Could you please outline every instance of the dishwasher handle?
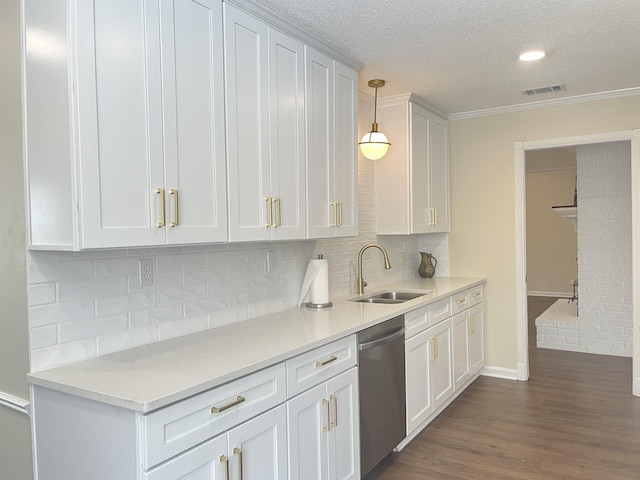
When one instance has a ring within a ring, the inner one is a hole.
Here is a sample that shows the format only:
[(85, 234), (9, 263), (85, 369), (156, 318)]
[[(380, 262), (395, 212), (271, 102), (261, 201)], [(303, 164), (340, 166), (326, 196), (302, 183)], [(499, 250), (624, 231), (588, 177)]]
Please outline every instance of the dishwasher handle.
[(388, 335), (368, 342), (358, 344), (358, 350), (361, 351), (378, 346), (379, 345), (392, 341), (404, 335), (405, 327), (401, 327)]

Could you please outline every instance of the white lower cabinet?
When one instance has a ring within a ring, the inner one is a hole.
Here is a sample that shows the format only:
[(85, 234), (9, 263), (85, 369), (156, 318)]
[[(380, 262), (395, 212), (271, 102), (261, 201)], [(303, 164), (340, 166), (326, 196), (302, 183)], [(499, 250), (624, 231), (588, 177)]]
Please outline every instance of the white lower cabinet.
[(407, 390), (407, 433), (411, 433), (430, 417), (434, 410), (433, 406), (431, 388), (430, 365), (429, 355), (430, 341), (429, 332), (425, 331), (405, 341), (406, 386)]
[(479, 371), (483, 367), (485, 362), (484, 353), (484, 337), (483, 333), (484, 317), (484, 303), (480, 303), (469, 310), (469, 364), (470, 374), (473, 375)]
[(452, 395), (454, 390), (453, 377), (452, 325), (451, 319), (442, 322), (431, 328), (427, 331), (430, 337), (430, 362), (432, 390), (434, 409), (438, 409)]
[(354, 367), (328, 381), (301, 394), (287, 402), (289, 438), (289, 480), (359, 480), (359, 452), (357, 368)]
[(470, 378), (469, 359), (469, 334), (470, 330), (469, 323), (469, 312), (465, 311), (458, 314), (453, 317), (453, 353), (454, 363), (453, 368), (455, 389), (457, 389), (465, 383)]
[(405, 314), (405, 324), (406, 330), (405, 351), (407, 402), (407, 414), (406, 421), (407, 437), (400, 447), (404, 446), (423, 428), (474, 379), (484, 365), (484, 349), (483, 326), (484, 317), (483, 284), (431, 303), (427, 309), (423, 308)]
[(220, 435), (189, 451), (172, 459), (158, 467), (143, 474), (145, 480), (228, 480), (232, 479), (245, 480), (277, 480), (286, 479), (287, 465), (286, 412), (285, 406), (281, 405)]

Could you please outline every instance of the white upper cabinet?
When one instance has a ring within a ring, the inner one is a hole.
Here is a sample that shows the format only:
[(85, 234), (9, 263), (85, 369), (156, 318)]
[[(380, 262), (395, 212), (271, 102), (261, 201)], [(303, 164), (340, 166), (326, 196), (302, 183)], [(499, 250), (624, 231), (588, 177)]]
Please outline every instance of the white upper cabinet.
[(304, 202), (305, 196), (304, 127), (304, 67), (303, 44), (271, 27), (254, 17), (225, 3), (225, 48), (229, 205), (229, 240), (237, 241), (304, 239), (306, 231)]
[(357, 72), (343, 65), (311, 47), (307, 46), (305, 50), (306, 74), (307, 174), (308, 189), (307, 202), (308, 238), (319, 238), (353, 236), (357, 235)]
[(387, 136), (392, 145), (387, 155), (376, 163), (377, 234), (410, 234), (448, 232), (450, 228), (449, 211), (449, 184), (448, 129), (446, 120), (432, 113), (417, 103), (413, 94), (382, 98), (378, 103), (378, 121), (381, 129)]
[(219, 0), (189, 1), (168, 0), (119, 2), (100, 0), (63, 2), (25, 1), (25, 119), (27, 179), (29, 200), (30, 244), (33, 248), (79, 249), (222, 241), (226, 239), (226, 196), (224, 178), (222, 43), (221, 4)]

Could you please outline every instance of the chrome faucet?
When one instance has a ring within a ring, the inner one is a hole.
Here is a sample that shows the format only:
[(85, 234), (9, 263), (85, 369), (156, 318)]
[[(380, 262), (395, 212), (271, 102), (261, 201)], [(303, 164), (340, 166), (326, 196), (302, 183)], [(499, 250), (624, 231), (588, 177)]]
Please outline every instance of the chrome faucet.
[(364, 287), (368, 285), (364, 280), (362, 276), (362, 258), (363, 254), (368, 248), (373, 247), (378, 248), (382, 252), (384, 259), (384, 268), (388, 270), (391, 266), (386, 250), (380, 245), (376, 243), (368, 243), (363, 246), (359, 252), (358, 257), (358, 268), (357, 289), (357, 293), (360, 295), (364, 294)]

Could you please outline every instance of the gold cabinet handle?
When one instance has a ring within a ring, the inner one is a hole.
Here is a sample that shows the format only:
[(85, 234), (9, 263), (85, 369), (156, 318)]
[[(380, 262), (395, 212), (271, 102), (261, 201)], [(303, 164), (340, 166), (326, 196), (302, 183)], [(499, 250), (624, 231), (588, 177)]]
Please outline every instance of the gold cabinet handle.
[(234, 447), (233, 452), (233, 453), (238, 455), (239, 457), (239, 480), (243, 480), (243, 464), (242, 451), (239, 447)]
[(337, 427), (338, 425), (338, 414), (337, 412), (338, 408), (337, 397), (334, 395), (330, 395), (330, 401), (333, 401), (334, 405), (334, 418), (333, 422), (330, 423), (330, 427)]
[(334, 227), (337, 226), (337, 203), (335, 202), (331, 202), (329, 203), (330, 209), (329, 215), (330, 217), (330, 227)]
[(166, 224), (166, 216), (165, 193), (164, 189), (160, 188), (156, 188), (156, 194), (159, 194), (161, 199), (161, 207), (160, 220), (157, 224), (158, 229), (159, 228), (164, 227)]
[(457, 306), (458, 305), (465, 304), (467, 301), (466, 297), (462, 298), (461, 298), (456, 301)]
[(326, 365), (337, 360), (337, 357), (333, 355), (328, 359), (323, 361), (316, 361), (316, 367), (321, 367)]
[(179, 201), (178, 190), (174, 189), (170, 189), (168, 193), (174, 197), (174, 221), (169, 225), (172, 227), (177, 227), (179, 224)]
[(267, 204), (267, 218), (268, 218), (267, 222), (265, 226), (268, 227), (272, 227), (273, 225), (273, 214), (272, 210), (273, 206), (273, 198), (271, 197), (265, 197), (265, 200)]
[(342, 226), (343, 224), (343, 211), (342, 206), (343, 206), (342, 202), (337, 202), (337, 207), (338, 213), (337, 218), (338, 216), (337, 225), (338, 226)]
[(272, 199), (275, 205), (276, 203), (276, 216), (275, 227), (280, 227), (281, 225), (281, 201), (279, 197), (276, 197)]
[(221, 407), (212, 406), (211, 409), (211, 413), (219, 413), (223, 412), (228, 409), (237, 405), (244, 402), (246, 400), (243, 396), (238, 395), (235, 401)]
[(432, 338), (429, 340), (430, 346), (429, 355), (429, 359), (430, 361), (434, 361), (435, 359), (435, 353), (434, 338)]
[(327, 421), (325, 426), (324, 424), (322, 431), (324, 432), (328, 432), (329, 431), (331, 427), (330, 418), (330, 403), (327, 399), (322, 399), (322, 403), (324, 407), (325, 405), (326, 411), (326, 417)]
[(225, 464), (225, 480), (230, 480), (229, 465), (229, 459), (227, 456), (223, 455), (221, 456), (220, 457), (220, 462), (224, 462)]
[(475, 333), (475, 317), (471, 317), (469, 320), (470, 324), (470, 335), (474, 335)]

